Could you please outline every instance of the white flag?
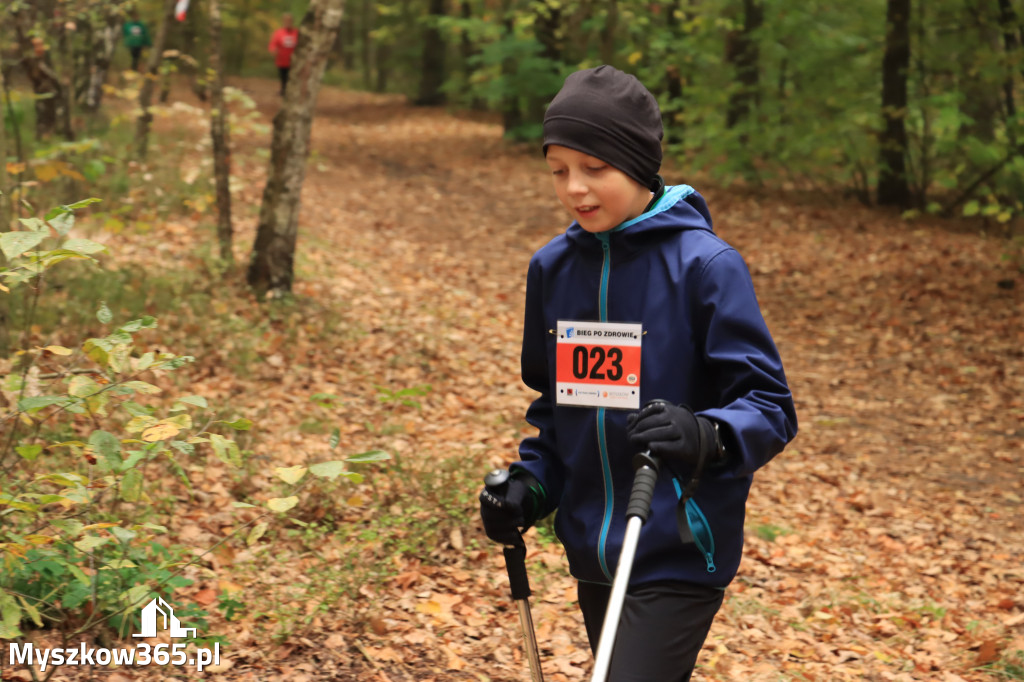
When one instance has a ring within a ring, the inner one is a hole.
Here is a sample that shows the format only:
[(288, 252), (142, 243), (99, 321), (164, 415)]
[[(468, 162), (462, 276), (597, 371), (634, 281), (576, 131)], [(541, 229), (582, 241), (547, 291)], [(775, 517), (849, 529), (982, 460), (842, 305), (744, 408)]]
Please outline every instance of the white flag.
[(175, 17), (179, 22), (183, 22), (185, 19), (189, 4), (189, 0), (178, 0), (175, 7)]

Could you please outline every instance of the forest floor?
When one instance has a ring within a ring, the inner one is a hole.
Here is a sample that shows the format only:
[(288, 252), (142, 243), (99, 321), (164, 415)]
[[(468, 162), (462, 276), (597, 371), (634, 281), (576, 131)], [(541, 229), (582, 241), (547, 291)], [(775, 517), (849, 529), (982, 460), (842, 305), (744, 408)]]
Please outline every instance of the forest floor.
[[(223, 544), (179, 597), (208, 605), (222, 591), (246, 605), (232, 621), (212, 617), (209, 629), (226, 637), (225, 660), (201, 675), (210, 680), (529, 680), (500, 551), (485, 539), (475, 513), (481, 475), (514, 459), (531, 393), (519, 382), (518, 364), (525, 272), (530, 255), (567, 225), (538, 150), (507, 144), (493, 121), (407, 105), (401, 98), (325, 88), (320, 95), (303, 198), (295, 291), (299, 305), (258, 326), (265, 316), (239, 286), (214, 302), (214, 315), (254, 324), (255, 331), (206, 339), (202, 323), (159, 313), (161, 327), (181, 336), (177, 351), (198, 355), (189, 389), (256, 421), (250, 475), (232, 478), (217, 462), (191, 472), (197, 490), (174, 525), (179, 538), (209, 546), (245, 519), (227, 508), (232, 498), (274, 496), (273, 468), (328, 457), (327, 433), (339, 425), (343, 453), (382, 449), (395, 457), (389, 465), (365, 470), (366, 484), (311, 492), (294, 514), (316, 529), (272, 528), (260, 541)], [(744, 254), (796, 400), (801, 432), (784, 452), (757, 474), (748, 507), (746, 555), (703, 650), (694, 680), (1024, 680), (1024, 277), (1002, 259), (1006, 240), (933, 219), (913, 220), (824, 196), (795, 196), (702, 184), (669, 167), (667, 180), (694, 184), (708, 199), (718, 233)], [(534, 614), (546, 680), (588, 680), (592, 661), (560, 547), (545, 530), (527, 534)], [(265, 129), (236, 134), (236, 257), (246, 263), (262, 189), (270, 133)], [(195, 220), (167, 224), (158, 250), (143, 238), (125, 237), (118, 256), (174, 269), (196, 249)], [(279, 102), (272, 82), (241, 81), (268, 123)], [(157, 679), (126, 669), (100, 679)], [(167, 670), (163, 678), (191, 676)]]

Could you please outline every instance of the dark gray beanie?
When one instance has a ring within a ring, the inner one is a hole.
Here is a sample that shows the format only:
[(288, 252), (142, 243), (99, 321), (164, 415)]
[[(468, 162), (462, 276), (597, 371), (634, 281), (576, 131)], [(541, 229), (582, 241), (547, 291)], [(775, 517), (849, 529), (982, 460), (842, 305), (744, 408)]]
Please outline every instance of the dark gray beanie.
[(566, 78), (564, 84), (547, 109), (543, 124), (543, 147), (545, 156), (549, 145), (554, 144), (570, 148), (600, 159), (628, 175), (645, 187), (651, 187), (660, 168), (662, 157), (661, 142), (663, 131), (659, 107), (653, 95), (633, 76), (607, 65), (574, 72)]

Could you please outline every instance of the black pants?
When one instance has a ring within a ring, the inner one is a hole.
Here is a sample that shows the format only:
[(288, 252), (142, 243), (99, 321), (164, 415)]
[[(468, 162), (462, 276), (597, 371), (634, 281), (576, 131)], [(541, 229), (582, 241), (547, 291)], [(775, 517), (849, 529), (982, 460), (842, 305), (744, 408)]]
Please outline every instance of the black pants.
[[(690, 680), (700, 650), (724, 598), (724, 590), (682, 582), (667, 582), (631, 588), (625, 598), (607, 679), (611, 682), (684, 682)], [(611, 590), (610, 586), (580, 582), (578, 586), (579, 601), (592, 651), (596, 652)]]
[(129, 51), (131, 56), (132, 64), (132, 69), (138, 72), (139, 68), (139, 63), (142, 51), (142, 47), (129, 47)]
[(285, 93), (286, 87), (289, 77), (290, 67), (282, 67), (278, 67), (280, 81), (281, 85), (280, 90), (280, 94), (283, 96)]

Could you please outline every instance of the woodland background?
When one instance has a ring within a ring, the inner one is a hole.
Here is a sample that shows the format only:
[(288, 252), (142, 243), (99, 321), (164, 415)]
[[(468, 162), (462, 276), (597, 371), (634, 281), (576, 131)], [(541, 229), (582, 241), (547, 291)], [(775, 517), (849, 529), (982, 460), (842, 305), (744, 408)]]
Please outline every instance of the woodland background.
[[(501, 556), (479, 529), (475, 501), (484, 472), (513, 460), (530, 394), (517, 379), (524, 269), (531, 253), (566, 226), (535, 143), (544, 107), (567, 73), (606, 62), (636, 74), (659, 97), (666, 124), (666, 179), (693, 184), (709, 198), (717, 231), (745, 255), (796, 398), (802, 433), (756, 480), (748, 511), (746, 558), (701, 656), (698, 680), (1024, 680), (1024, 398), (1021, 91), (1024, 86), (1024, 8), (1009, 0), (851, 3), (679, 0), (288, 2), (194, 0), (179, 22), (174, 1), (10, 0), (0, 10), (0, 192), (0, 639), (49, 646), (131, 646), (139, 606), (161, 594), (205, 646), (220, 641), (226, 660), (201, 675), (224, 680), (525, 680), (528, 676)], [(591, 660), (560, 548), (547, 522), (528, 534), (536, 620), (546, 677), (554, 680), (586, 679)], [(181, 666), (26, 669), (3, 661), (2, 679), (193, 679), (200, 674)], [(286, 10), (303, 33), (288, 92), (281, 98), (266, 41)], [(153, 35), (140, 73), (129, 70), (120, 25), (134, 7)]]

